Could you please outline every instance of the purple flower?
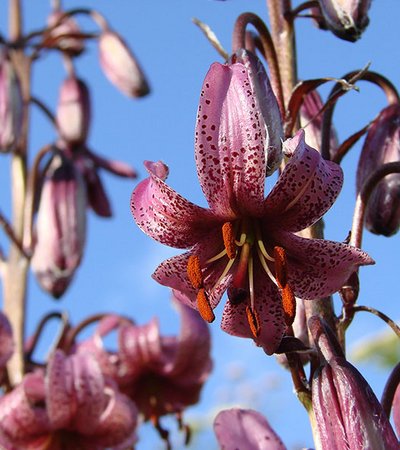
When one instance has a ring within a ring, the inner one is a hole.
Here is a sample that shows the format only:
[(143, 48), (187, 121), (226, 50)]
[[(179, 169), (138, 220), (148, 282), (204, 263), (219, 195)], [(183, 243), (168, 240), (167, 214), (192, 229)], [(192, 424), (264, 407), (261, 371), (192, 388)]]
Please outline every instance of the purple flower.
[[(101, 321), (97, 330), (92, 338), (79, 344), (76, 351), (80, 354), (86, 354), (90, 353), (95, 357), (104, 373), (114, 379), (118, 384), (121, 390), (133, 400), (146, 420), (151, 419), (157, 421), (160, 416), (167, 414), (181, 413), (187, 406), (197, 403), (201, 389), (211, 370), (212, 364), (210, 357), (210, 336), (208, 328), (197, 312), (175, 301), (181, 317), (181, 331), (179, 336), (161, 336), (158, 322), (155, 318), (147, 325), (135, 325), (118, 316), (109, 316)], [(104, 348), (103, 339), (113, 329), (118, 329), (118, 352), (109, 352)]]
[(130, 97), (141, 97), (147, 95), (150, 89), (144, 74), (138, 62), (125, 42), (117, 33), (106, 28), (101, 34), (98, 41), (99, 47), (100, 63), (104, 73), (107, 77), (121, 92)]
[(388, 419), (375, 395), (367, 382), (354, 366), (345, 359), (339, 345), (321, 320), (313, 316), (309, 321), (309, 327), (317, 347), (323, 360), (323, 365), (316, 371), (312, 383), (312, 402), (315, 419), (317, 447), (323, 450), (341, 450), (345, 448), (349, 450), (379, 450), (399, 450), (399, 444)]
[(214, 423), (214, 430), (219, 444), (222, 450), (287, 450), (278, 436), (271, 427), (266, 419), (259, 413), (253, 410), (247, 410), (236, 408), (222, 411), (216, 416)]
[[(357, 193), (362, 189), (363, 184), (374, 171), (385, 163), (400, 161), (400, 104), (393, 104), (383, 109), (370, 127), (364, 143), (357, 171)], [(379, 235), (390, 236), (396, 233), (400, 226), (400, 174), (395, 173), (385, 177), (376, 185), (370, 197), (367, 205), (365, 226), (371, 232)]]
[(322, 298), (338, 290), (359, 265), (374, 263), (372, 259), (359, 249), (340, 243), (323, 240), (300, 238), (295, 233), (315, 223), (332, 205), (342, 186), (342, 171), (336, 164), (323, 160), (319, 153), (305, 144), (303, 131), (284, 143), (286, 153), (292, 155), (271, 192), (264, 198), (266, 163), (265, 123), (254, 96), (246, 67), (240, 63), (223, 65), (216, 63), (211, 66), (203, 85), (196, 129), (195, 156), (200, 183), (210, 208), (198, 207), (182, 197), (164, 182), (168, 172), (164, 163), (144, 163), (151, 176), (140, 183), (133, 192), (131, 201), (132, 213), (139, 227), (154, 239), (172, 247), (188, 249), (188, 253), (163, 261), (152, 276), (162, 284), (184, 292), (183, 301), (200, 312), (203, 318), (210, 322), (214, 320), (213, 310), (227, 289), (229, 299), (223, 313), (222, 328), (230, 334), (253, 338), (270, 355), (276, 350), (287, 328), (293, 322), (295, 307), (295, 296), (305, 299)]
[(63, 294), (69, 285), (82, 258), (85, 244), (86, 226), (86, 197), (85, 189), (81, 175), (71, 162), (64, 155), (56, 154), (52, 159), (45, 173), (41, 192), (36, 227), (36, 241), (32, 261), (32, 268), (41, 287), (52, 295), (57, 298)]
[(57, 125), (61, 138), (72, 145), (79, 145), (84, 143), (87, 137), (90, 124), (91, 110), (89, 90), (85, 82), (79, 79), (73, 74), (63, 81), (61, 85), (57, 109)]
[(74, 355), (67, 357), (59, 350), (50, 358), (46, 372), (40, 371), (26, 375), (20, 385), (0, 399), (0, 443), (8, 450), (20, 449), (41, 450), (49, 449), (54, 450), (101, 450), (105, 449), (122, 450), (133, 444), (136, 440), (135, 432), (137, 419), (137, 411), (135, 405), (124, 395), (119, 392), (114, 383), (103, 376), (97, 363), (90, 355)]

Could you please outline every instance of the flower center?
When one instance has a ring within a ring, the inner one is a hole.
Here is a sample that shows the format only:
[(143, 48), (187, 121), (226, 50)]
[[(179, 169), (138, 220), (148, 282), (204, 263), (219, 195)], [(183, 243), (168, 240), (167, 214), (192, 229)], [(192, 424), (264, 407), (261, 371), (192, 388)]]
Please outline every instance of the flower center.
[(231, 270), (234, 264), (232, 281), (227, 290), (228, 299), (234, 306), (246, 302), (246, 316), (251, 331), (254, 337), (259, 337), (261, 329), (260, 319), (256, 307), (256, 294), (254, 288), (254, 257), (258, 259), (265, 273), (280, 291), (286, 326), (290, 326), (294, 321), (296, 303), (294, 294), (288, 282), (287, 269), (287, 257), (284, 248), (279, 246), (273, 246), (273, 255), (267, 252), (267, 247), (264, 243), (263, 237), (259, 221), (244, 218), (234, 222), (227, 222), (222, 225), (222, 237), (224, 248), (216, 255), (210, 258), (203, 264), (203, 269), (198, 255), (190, 255), (188, 262), (187, 270), (189, 281), (197, 291), (197, 307), (204, 320), (211, 322), (215, 319), (204, 284), (203, 271), (212, 263), (227, 256), (228, 261), (214, 286), (207, 291), (211, 292)]

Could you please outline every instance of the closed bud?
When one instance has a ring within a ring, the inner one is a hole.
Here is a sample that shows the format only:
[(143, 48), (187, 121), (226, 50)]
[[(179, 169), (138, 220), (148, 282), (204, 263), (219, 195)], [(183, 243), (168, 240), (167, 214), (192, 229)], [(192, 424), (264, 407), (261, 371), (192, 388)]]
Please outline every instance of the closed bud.
[(273, 91), (266, 72), (263, 65), (256, 55), (244, 49), (241, 49), (232, 56), (231, 60), (232, 64), (240, 63), (245, 67), (251, 90), (256, 102), (255, 109), (261, 113), (259, 119), (261, 123), (259, 127), (264, 128), (263, 138), (266, 162), (266, 175), (272, 174), (280, 165), (283, 156), (282, 149), (283, 131), (282, 120), (277, 100)]
[[(386, 163), (400, 161), (400, 104), (394, 104), (383, 109), (370, 128), (365, 140), (360, 159), (357, 172), (357, 192), (360, 192), (364, 182), (376, 169)], [(365, 225), (367, 229), (373, 233), (386, 236), (390, 236), (394, 234), (399, 230), (400, 224), (400, 174), (396, 173), (386, 176), (376, 185), (369, 199), (366, 212), (366, 218)]]
[(32, 268), (41, 287), (56, 298), (60, 297), (68, 287), (81, 260), (83, 253), (85, 241), (86, 219), (86, 193), (83, 180), (79, 172), (68, 159), (57, 154), (53, 158), (46, 171), (42, 187), (36, 225), (36, 241), (32, 261)]
[(50, 15), (47, 22), (50, 29), (49, 33), (46, 38), (44, 45), (48, 47), (55, 48), (71, 56), (78, 56), (84, 49), (84, 42), (82, 38), (78, 37), (81, 33), (81, 32), (75, 20), (69, 16), (65, 16), (60, 22), (60, 18), (63, 16), (64, 12), (56, 8)]
[(0, 132), (0, 152), (6, 152), (11, 151), (18, 141), (22, 126), (23, 102), (21, 88), (19, 80), (11, 62), (7, 54), (4, 50), (0, 49)]
[(141, 97), (149, 94), (149, 86), (142, 70), (138, 62), (126, 44), (117, 33), (107, 29), (99, 36), (99, 44), (100, 64), (105, 74), (109, 79), (121, 92), (130, 97)]
[(316, 447), (323, 450), (399, 450), (399, 444), (389, 421), (378, 400), (370, 387), (359, 371), (346, 360), (332, 332), (322, 320), (315, 316), (309, 320), (309, 328), (324, 364), (315, 373), (312, 383), (312, 405), (315, 416), (316, 438)]
[(69, 144), (78, 145), (84, 143), (87, 137), (90, 124), (91, 114), (90, 96), (88, 87), (83, 81), (72, 75), (63, 81), (60, 89), (56, 120), (60, 136)]
[(322, 27), (330, 29), (339, 38), (353, 42), (360, 38), (362, 33), (369, 23), (368, 12), (371, 4), (371, 0), (319, 0), (319, 3), (323, 19), (317, 21), (323, 23)]

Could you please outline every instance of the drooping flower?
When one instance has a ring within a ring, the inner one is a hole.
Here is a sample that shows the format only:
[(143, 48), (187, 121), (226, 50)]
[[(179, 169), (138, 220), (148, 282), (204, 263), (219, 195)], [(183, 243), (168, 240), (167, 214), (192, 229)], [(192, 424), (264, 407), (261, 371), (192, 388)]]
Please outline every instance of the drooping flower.
[(32, 269), (41, 287), (52, 295), (57, 298), (63, 294), (69, 285), (82, 259), (85, 244), (86, 228), (86, 193), (81, 174), (65, 156), (59, 153), (54, 155), (45, 172), (41, 190), (39, 207), (37, 215), (36, 232), (36, 240), (32, 260)]
[(309, 327), (323, 362), (320, 368), (316, 371), (312, 383), (312, 402), (315, 419), (317, 447), (323, 450), (341, 450), (345, 448), (349, 450), (399, 450), (399, 444), (388, 419), (373, 391), (358, 370), (346, 360), (337, 341), (324, 323), (317, 317), (312, 317), (309, 321)]
[(89, 90), (85, 82), (79, 79), (72, 72), (63, 82), (60, 88), (56, 119), (58, 131), (63, 140), (72, 145), (81, 145), (86, 141), (90, 124), (91, 112), (90, 95)]
[[(108, 316), (101, 321), (93, 337), (77, 345), (77, 354), (92, 354), (98, 362), (103, 372), (117, 382), (121, 390), (133, 400), (146, 420), (152, 419), (157, 424), (159, 417), (168, 414), (180, 414), (188, 406), (197, 403), (203, 385), (211, 371), (212, 363), (210, 357), (210, 335), (207, 324), (203, 321), (197, 312), (179, 302), (175, 302), (181, 316), (181, 331), (179, 336), (161, 336), (158, 322), (155, 318), (148, 324), (138, 326), (119, 316)], [(107, 351), (102, 340), (114, 329), (118, 331), (118, 348), (116, 352)]]
[(41, 370), (26, 375), (20, 385), (0, 399), (0, 443), (8, 450), (20, 449), (39, 450), (86, 450), (125, 449), (136, 441), (135, 431), (137, 420), (137, 408), (126, 396), (119, 392), (113, 381), (104, 377), (97, 363), (91, 355), (74, 355), (67, 357), (58, 349), (49, 361), (46, 373)]
[(337, 36), (342, 39), (350, 41), (355, 41), (360, 38), (362, 33), (369, 24), (368, 11), (371, 5), (371, 0), (318, 0), (320, 9), (322, 14), (322, 19), (317, 22), (331, 31)]
[(164, 182), (168, 170), (163, 163), (144, 163), (151, 176), (139, 184), (133, 192), (131, 201), (132, 213), (139, 227), (157, 241), (178, 248), (187, 248), (188, 252), (165, 261), (154, 272), (153, 277), (162, 284), (183, 292), (188, 296), (187, 305), (198, 309), (204, 319), (210, 322), (214, 320), (213, 310), (227, 289), (229, 299), (223, 313), (222, 328), (229, 333), (239, 336), (253, 338), (269, 355), (276, 350), (289, 324), (293, 322), (295, 306), (294, 296), (306, 299), (322, 298), (338, 290), (359, 265), (373, 263), (369, 256), (360, 250), (345, 244), (322, 240), (300, 238), (295, 233), (315, 223), (332, 205), (342, 186), (342, 171), (336, 164), (323, 160), (318, 152), (305, 144), (303, 131), (285, 143), (286, 153), (292, 156), (271, 192), (264, 198), (266, 163), (265, 157), (264, 126), (254, 100), (245, 66), (240, 63), (224, 65), (215, 63), (211, 66), (203, 85), (196, 129), (195, 156), (200, 183), (210, 208), (198, 207), (182, 197)]
[(147, 95), (150, 90), (147, 80), (137, 60), (123, 39), (115, 32), (107, 28), (101, 34), (98, 41), (99, 49), (100, 63), (104, 73), (107, 77), (121, 92), (129, 97), (141, 97)]
[[(363, 184), (374, 171), (385, 163), (400, 161), (400, 104), (393, 104), (383, 109), (370, 127), (364, 143), (357, 170), (357, 193), (362, 189)], [(371, 232), (379, 235), (390, 236), (394, 234), (399, 230), (400, 224), (400, 174), (396, 173), (384, 177), (376, 186), (369, 199), (366, 212), (365, 226)]]
[(287, 450), (279, 437), (272, 428), (264, 417), (255, 410), (234, 408), (233, 409), (221, 411), (216, 417), (214, 423), (214, 430), (221, 450)]

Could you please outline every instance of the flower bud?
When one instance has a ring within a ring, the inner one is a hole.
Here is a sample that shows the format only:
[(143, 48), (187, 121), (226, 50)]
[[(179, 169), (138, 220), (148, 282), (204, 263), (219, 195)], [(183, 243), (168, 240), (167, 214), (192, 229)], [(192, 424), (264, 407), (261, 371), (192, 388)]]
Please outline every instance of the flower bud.
[(56, 298), (60, 297), (68, 287), (76, 270), (80, 263), (83, 253), (85, 240), (86, 218), (86, 193), (81, 175), (69, 160), (57, 154), (53, 158), (46, 171), (41, 192), (36, 227), (36, 243), (32, 260), (32, 268), (41, 287)]
[(47, 21), (50, 31), (46, 38), (45, 45), (48, 47), (56, 48), (72, 57), (81, 54), (84, 49), (84, 44), (83, 39), (73, 36), (81, 34), (81, 32), (75, 20), (70, 16), (65, 17), (59, 22), (61, 16), (63, 16), (64, 12), (58, 9), (52, 11)]
[(90, 124), (91, 113), (90, 96), (89, 90), (86, 84), (81, 80), (72, 75), (65, 79), (62, 84), (60, 89), (56, 120), (60, 135), (68, 144), (78, 145), (84, 143), (87, 137)]
[(362, 33), (369, 23), (369, 19), (367, 15), (369, 8), (371, 4), (371, 0), (319, 0), (319, 4), (324, 21), (324, 25), (340, 38), (346, 40), (353, 42), (360, 38)]
[(141, 97), (149, 94), (149, 86), (142, 70), (138, 62), (126, 44), (117, 33), (106, 29), (99, 37), (99, 44), (100, 64), (105, 74), (109, 79), (121, 92), (130, 97)]
[(250, 83), (250, 88), (257, 103), (255, 110), (261, 113), (259, 119), (261, 123), (260, 127), (264, 129), (263, 137), (267, 170), (265, 175), (270, 175), (277, 169), (281, 162), (283, 154), (282, 149), (283, 131), (282, 120), (277, 100), (273, 91), (266, 72), (263, 65), (256, 55), (244, 49), (240, 49), (231, 58), (233, 64), (237, 63), (241, 64), (245, 67), (247, 76)]
[(317, 448), (324, 450), (341, 450), (345, 448), (349, 450), (398, 450), (399, 444), (389, 421), (378, 400), (367, 382), (354, 366), (346, 360), (337, 341), (332, 332), (322, 320), (315, 316), (309, 320), (309, 327), (318, 351), (324, 363), (315, 373), (312, 383), (312, 404), (315, 417)]
[(0, 133), (0, 152), (8, 152), (15, 146), (18, 140), (22, 125), (23, 105), (22, 93), (19, 80), (8, 56), (4, 50), (0, 50)]
[[(383, 109), (368, 131), (361, 154), (357, 172), (357, 192), (360, 192), (365, 181), (377, 168), (386, 163), (400, 161), (400, 104), (394, 104)], [(390, 236), (396, 233), (400, 226), (400, 174), (395, 173), (384, 177), (375, 187), (369, 199), (366, 212), (366, 218), (365, 225), (367, 229), (373, 233), (386, 236)]]

